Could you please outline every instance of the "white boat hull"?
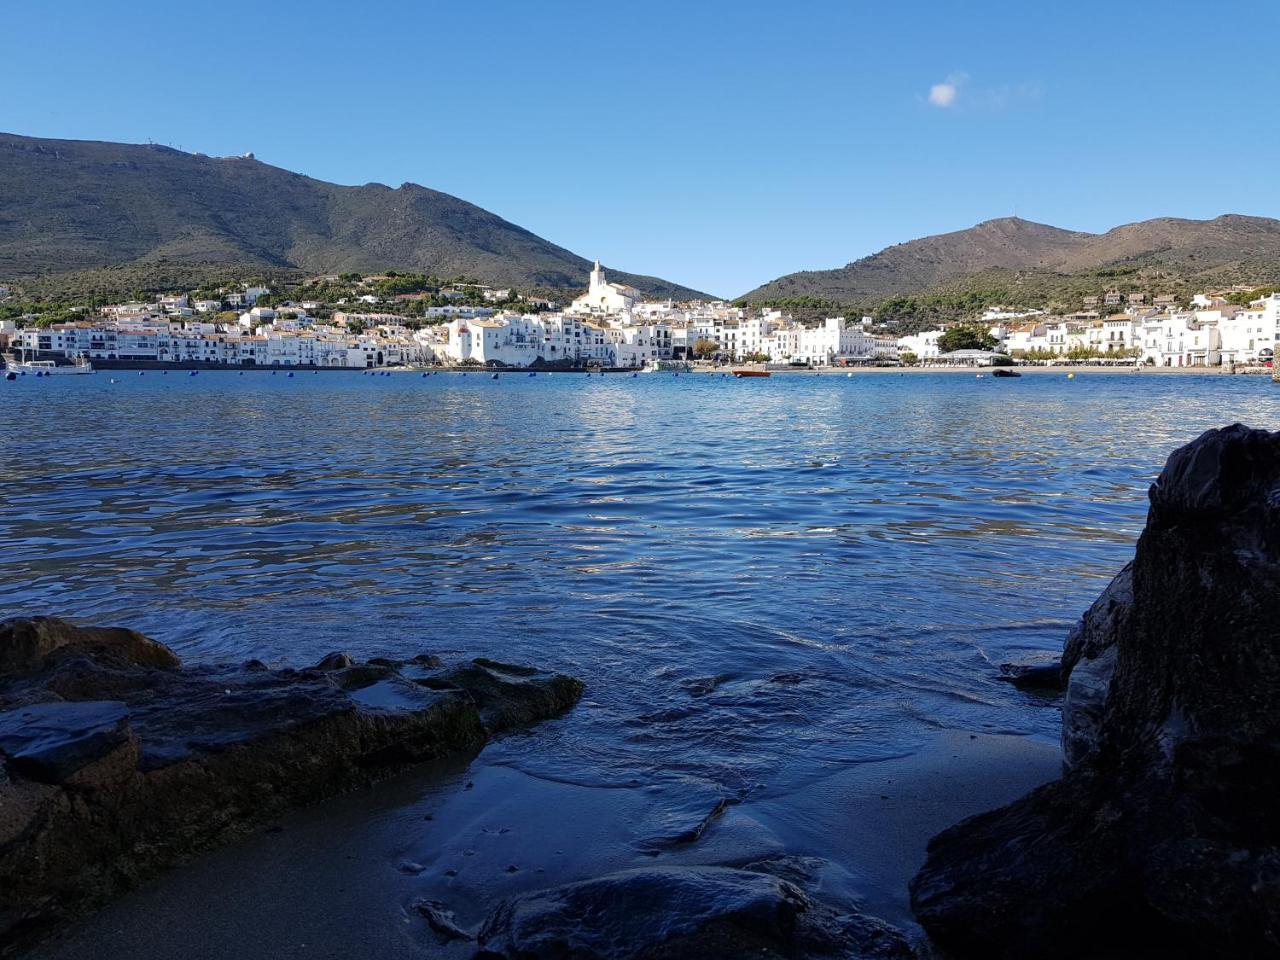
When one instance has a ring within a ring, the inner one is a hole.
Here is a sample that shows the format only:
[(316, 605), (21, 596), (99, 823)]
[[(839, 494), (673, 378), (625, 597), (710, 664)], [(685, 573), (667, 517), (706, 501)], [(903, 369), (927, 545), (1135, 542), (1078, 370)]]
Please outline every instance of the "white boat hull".
[(78, 375), (95, 373), (92, 365), (86, 362), (60, 366), (48, 361), (29, 361), (7, 360), (5, 367), (6, 371), (18, 374), (34, 375), (38, 373), (42, 375)]

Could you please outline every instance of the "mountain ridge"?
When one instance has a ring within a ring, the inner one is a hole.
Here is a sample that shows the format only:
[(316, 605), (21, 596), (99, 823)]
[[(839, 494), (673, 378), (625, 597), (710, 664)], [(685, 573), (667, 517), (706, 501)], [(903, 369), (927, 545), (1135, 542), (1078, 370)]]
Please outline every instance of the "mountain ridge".
[(1165, 272), (1183, 281), (1232, 274), (1264, 280), (1280, 275), (1280, 220), (1237, 214), (1224, 214), (1209, 220), (1166, 217), (1120, 225), (1103, 233), (1074, 231), (1013, 217), (988, 220), (968, 228), (896, 244), (837, 268), (790, 273), (757, 287), (739, 299), (753, 301), (806, 297), (861, 304), (895, 296), (935, 293), (950, 285), (993, 274), (1019, 274), (1042, 278), (1075, 278), (1082, 274), (1116, 268)]
[[(498, 286), (569, 290), (584, 287), (591, 262), (466, 200), (409, 181), (396, 188), (376, 182), (356, 186), (331, 183), (268, 164), (251, 157), (213, 157), (155, 144), (126, 144), (107, 141), (43, 139), (0, 132), (0, 278), (15, 279), (125, 267), (181, 275), (185, 265), (193, 275), (216, 267), (332, 273), (348, 271), (417, 270), (444, 277), (467, 276)], [(685, 299), (709, 295), (663, 279), (610, 269), (611, 278), (632, 285), (649, 296)]]

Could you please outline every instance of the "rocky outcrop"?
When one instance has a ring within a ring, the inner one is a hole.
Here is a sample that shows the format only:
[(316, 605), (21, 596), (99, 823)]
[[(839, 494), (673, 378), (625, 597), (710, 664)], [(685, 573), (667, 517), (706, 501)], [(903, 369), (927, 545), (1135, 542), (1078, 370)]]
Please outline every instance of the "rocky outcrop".
[[(668, 960), (695, 957), (705, 960), (735, 960), (747, 956), (763, 958), (840, 958), (844, 960), (910, 960), (915, 954), (898, 932), (876, 920), (858, 915), (843, 915), (814, 901), (793, 883), (764, 873), (721, 867), (668, 867), (631, 870), (516, 897), (497, 906), (478, 932), (479, 957), (518, 960)], [(434, 903), (424, 915), (441, 937), (455, 935)]]
[(913, 909), (932, 938), (956, 957), (1094, 956), (1280, 957), (1280, 819), (1275, 816), (1280, 780), (1280, 641), (1274, 608), (1280, 593), (1280, 435), (1236, 426), (1209, 432), (1173, 454), (1150, 492), (1149, 516), (1133, 559), (1068, 640), (1063, 663), (1070, 676), (1068, 702), (1098, 715), (1093, 733), (1069, 711), (1064, 733), (1071, 761), (1062, 778), (1001, 809), (966, 820), (932, 839), (926, 864), (911, 884)]
[(177, 656), (163, 645), (127, 628), (78, 627), (56, 617), (13, 618), (0, 624), (0, 678), (16, 673), (37, 669), (54, 651), (77, 650), (92, 654), (101, 661), (171, 669), (180, 665)]
[(1065, 643), (1061, 669), (1066, 688), (1063, 706), (1062, 742), (1064, 766), (1069, 769), (1091, 752), (1097, 743), (1104, 708), (1117, 657), (1116, 644), (1132, 609), (1133, 599), (1133, 564), (1129, 563), (1118, 573), (1069, 634)]
[(361, 663), (344, 654), (331, 654), (313, 668), (272, 670), (255, 660), (240, 667), (182, 666), (169, 648), (127, 629), (79, 628), (52, 617), (0, 623), (0, 841), (0, 953), (189, 855), (242, 834), (287, 809), (377, 780), (426, 759), (479, 748), (492, 734), (559, 714), (577, 701), (583, 686), (571, 678), (489, 660), (446, 666), (430, 654), (402, 663), (382, 659)]

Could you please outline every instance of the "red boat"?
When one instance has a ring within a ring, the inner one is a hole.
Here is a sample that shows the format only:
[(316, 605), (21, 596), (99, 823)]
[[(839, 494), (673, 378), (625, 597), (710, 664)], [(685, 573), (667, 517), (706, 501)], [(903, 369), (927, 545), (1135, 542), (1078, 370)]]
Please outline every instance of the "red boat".
[(764, 370), (742, 369), (732, 370), (732, 375), (737, 378), (748, 377), (768, 377), (771, 375), (770, 371)]

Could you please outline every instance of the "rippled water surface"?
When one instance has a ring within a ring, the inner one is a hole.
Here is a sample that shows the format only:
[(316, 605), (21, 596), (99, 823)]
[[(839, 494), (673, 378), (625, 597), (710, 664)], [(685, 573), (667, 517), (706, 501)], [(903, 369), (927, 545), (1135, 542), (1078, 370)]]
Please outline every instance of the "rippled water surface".
[(542, 777), (600, 784), (696, 782), (728, 794), (794, 787), (839, 765), (904, 752), (933, 726), (1055, 735), (1057, 712), (992, 679), (1001, 660), (1059, 646), (1068, 626), (1128, 557), (1145, 515), (1145, 490), (1170, 450), (1205, 429), (1235, 421), (1276, 428), (1280, 389), (1261, 377), (1031, 376), (1005, 381), (950, 375), (791, 376), (742, 381), (702, 376), (392, 376), (205, 373), (197, 377), (151, 373), (0, 382), (5, 505), (0, 517), (0, 603), (7, 612), (55, 612), (89, 622), (127, 624), (171, 643), (186, 659), (264, 659), (301, 666), (334, 649), (391, 656), (429, 650), (548, 664), (586, 679), (589, 694), (567, 720), (493, 747), (493, 759)]

